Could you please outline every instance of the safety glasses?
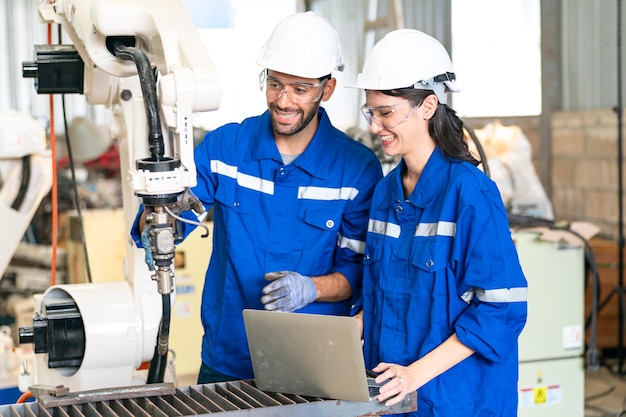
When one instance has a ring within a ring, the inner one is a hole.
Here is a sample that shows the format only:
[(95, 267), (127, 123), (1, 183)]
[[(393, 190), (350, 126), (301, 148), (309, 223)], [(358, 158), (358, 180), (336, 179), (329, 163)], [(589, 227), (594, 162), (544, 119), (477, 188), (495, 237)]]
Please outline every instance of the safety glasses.
[(366, 120), (370, 125), (374, 122), (381, 127), (385, 129), (393, 129), (405, 123), (412, 116), (416, 109), (420, 107), (422, 103), (421, 102), (417, 105), (412, 107), (406, 116), (402, 116), (403, 112), (398, 110), (408, 104), (410, 105), (411, 101), (407, 99), (401, 102), (392, 105), (384, 106), (375, 106), (375, 107), (364, 105), (360, 108), (362, 113)]
[(259, 75), (259, 85), (261, 90), (269, 100), (273, 101), (278, 100), (285, 93), (291, 102), (299, 104), (308, 104), (316, 102), (321, 99), (323, 92), (323, 87), (326, 81), (314, 83), (302, 82), (298, 81), (290, 83), (284, 84), (277, 79), (267, 74), (267, 70), (263, 70)]

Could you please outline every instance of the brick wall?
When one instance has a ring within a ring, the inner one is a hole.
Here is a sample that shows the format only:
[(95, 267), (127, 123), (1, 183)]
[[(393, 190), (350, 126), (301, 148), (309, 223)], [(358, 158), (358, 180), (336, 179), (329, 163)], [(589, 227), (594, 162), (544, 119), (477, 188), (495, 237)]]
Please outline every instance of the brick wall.
[(606, 238), (616, 240), (619, 234), (617, 229), (618, 221), (618, 167), (617, 162), (618, 138), (616, 114), (611, 109), (601, 110), (554, 112), (551, 121), (552, 156), (551, 160), (552, 194), (551, 198), (557, 219), (587, 221), (595, 224), (601, 228), (601, 235)]

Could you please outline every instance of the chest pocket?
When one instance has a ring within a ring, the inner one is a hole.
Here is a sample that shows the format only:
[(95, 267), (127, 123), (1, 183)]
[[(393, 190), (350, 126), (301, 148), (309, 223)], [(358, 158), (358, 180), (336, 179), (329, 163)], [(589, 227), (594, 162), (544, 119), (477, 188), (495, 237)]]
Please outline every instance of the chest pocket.
[(259, 206), (259, 197), (258, 192), (243, 188), (237, 185), (236, 180), (229, 179), (228, 181), (223, 181), (218, 187), (216, 191), (215, 198), (225, 209), (229, 209), (239, 214), (247, 214), (254, 213)]
[(226, 230), (226, 236), (221, 236), (222, 241), (221, 245), (225, 245), (229, 257), (238, 260), (248, 261), (253, 260), (255, 255), (259, 251), (254, 247), (259, 241), (258, 237), (265, 235), (262, 231), (263, 224), (259, 223), (256, 219), (255, 213), (259, 212), (260, 199), (258, 193), (253, 191), (238, 187), (235, 180), (229, 180), (220, 184), (216, 191), (215, 198), (220, 207), (224, 223), (227, 225)]
[(383, 252), (384, 244), (382, 240), (374, 239), (368, 233), (368, 239), (365, 248), (365, 252), (363, 258), (363, 263), (364, 269), (362, 293), (366, 304), (373, 307), (372, 314), (377, 315), (379, 308), (377, 301), (382, 295), (380, 288), (380, 280), (385, 279), (388, 273), (388, 263), (382, 262), (383, 258)]
[(444, 236), (435, 236), (424, 238), (415, 238), (412, 243), (410, 261), (412, 265), (422, 271), (432, 273), (436, 272), (446, 267), (449, 262), (451, 256), (452, 238)]
[(342, 208), (337, 204), (329, 204), (324, 207), (313, 207), (307, 208), (304, 217), (305, 223), (322, 231), (333, 231), (338, 232), (342, 215)]
[(448, 286), (455, 284), (447, 282), (449, 278), (446, 270), (450, 261), (453, 239), (446, 236), (435, 236), (424, 238), (415, 238), (412, 244), (410, 255), (410, 262), (413, 267), (413, 274), (414, 278), (410, 283), (411, 287), (407, 289), (413, 299), (410, 315), (417, 321), (436, 322), (446, 320), (449, 294)]

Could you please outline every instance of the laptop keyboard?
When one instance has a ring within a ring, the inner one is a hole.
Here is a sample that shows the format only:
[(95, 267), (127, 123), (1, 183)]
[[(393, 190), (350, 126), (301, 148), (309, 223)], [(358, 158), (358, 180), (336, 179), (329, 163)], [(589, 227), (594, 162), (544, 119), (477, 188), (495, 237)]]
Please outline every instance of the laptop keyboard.
[(379, 393), (379, 390), (380, 386), (370, 386), (372, 385), (368, 386), (369, 394), (370, 398), (376, 397)]
[(377, 383), (375, 382), (374, 377), (377, 375), (368, 370), (368, 376), (367, 380), (369, 395), (370, 399), (372, 399), (378, 395), (379, 391), (380, 387), (384, 384)]

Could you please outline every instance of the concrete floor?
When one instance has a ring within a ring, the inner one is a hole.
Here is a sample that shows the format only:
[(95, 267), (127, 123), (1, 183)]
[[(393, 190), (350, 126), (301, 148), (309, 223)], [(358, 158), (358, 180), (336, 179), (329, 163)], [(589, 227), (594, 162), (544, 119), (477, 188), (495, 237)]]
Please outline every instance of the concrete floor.
[(599, 370), (595, 372), (586, 371), (585, 380), (585, 417), (619, 417), (626, 416), (626, 378), (623, 368), (621, 377), (616, 366), (601, 366)]

